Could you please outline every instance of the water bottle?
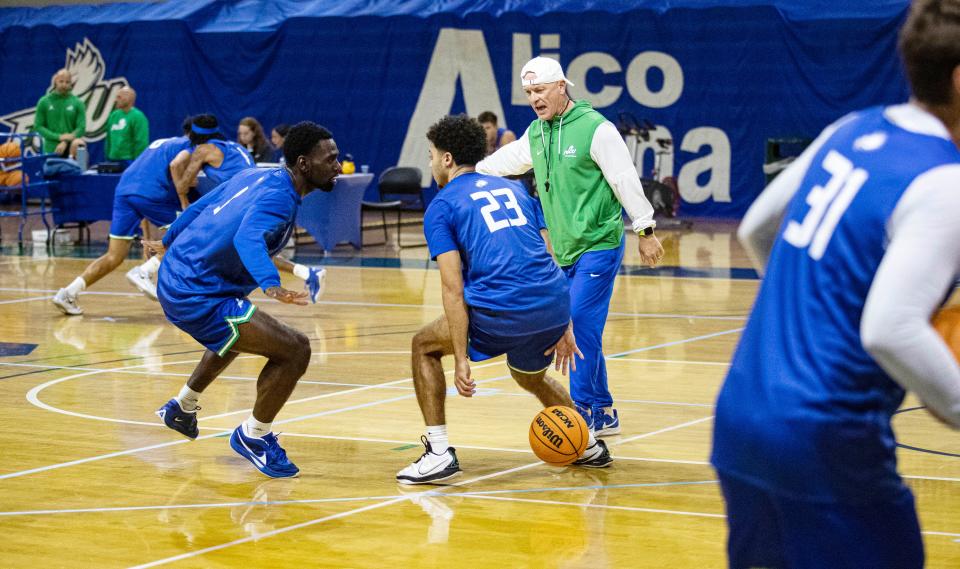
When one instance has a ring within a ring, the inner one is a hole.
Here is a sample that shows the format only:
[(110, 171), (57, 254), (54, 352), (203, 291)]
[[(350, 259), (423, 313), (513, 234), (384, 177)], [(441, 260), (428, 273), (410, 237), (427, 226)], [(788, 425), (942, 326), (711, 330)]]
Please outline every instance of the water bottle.
[(76, 155), (76, 160), (80, 167), (82, 171), (86, 171), (88, 169), (89, 161), (89, 157), (87, 148), (84, 144), (78, 147)]

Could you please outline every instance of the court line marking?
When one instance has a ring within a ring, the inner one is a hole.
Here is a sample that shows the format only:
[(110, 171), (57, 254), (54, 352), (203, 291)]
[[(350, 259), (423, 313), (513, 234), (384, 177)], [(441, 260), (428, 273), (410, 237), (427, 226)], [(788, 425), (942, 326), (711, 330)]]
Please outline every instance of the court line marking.
[[(261, 500), (209, 503), (151, 505), (139, 506), (119, 506), (9, 511), (0, 511), (0, 516), (4, 517), (90, 513), (104, 513), (177, 509), (207, 509), (244, 506), (275, 506), (309, 504), (336, 503), (359, 501), (388, 500), (401, 496), (408, 497), (408, 494), (392, 495), (343, 497), (283, 500)], [(459, 492), (453, 493), (430, 490), (413, 493), (419, 495), (443, 497), (474, 496), (572, 491), (610, 490), (634, 488), (652, 488), (672, 486), (717, 484), (717, 480), (700, 480), (698, 481), (677, 481), (642, 483), (535, 488), (509, 489)]]
[(34, 297), (17, 299), (0, 301), (0, 304), (9, 304), (26, 302), (30, 302), (40, 300), (47, 300), (53, 298), (52, 296), (43, 296), (39, 297)]
[(652, 359), (622, 357), (611, 360), (612, 361), (650, 363), (677, 364), (684, 365), (696, 365), (715, 366), (730, 367), (730, 362), (718, 362), (708, 361), (688, 360), (690, 361), (678, 360)]
[(499, 496), (481, 495), (472, 495), (466, 494), (462, 496), (468, 498), (502, 501), (518, 502), (548, 505), (571, 506), (591, 508), (630, 511), (660, 514), (681, 515), (701, 517), (725, 519), (727, 517), (723, 514), (719, 514), (702, 512), (695, 512), (626, 506), (621, 506), (601, 504), (580, 503), (559, 501)]
[[(60, 463), (0, 475), (1, 480), (67, 467), (119, 456), (123, 456), (139, 452), (189, 442), (188, 438), (142, 448), (137, 448)], [(81, 377), (92, 375), (101, 372), (85, 372), (49, 381), (36, 386), (27, 393), (27, 400), (36, 406), (53, 412), (85, 418), (95, 417), (62, 410), (48, 405), (39, 400), (38, 395), (45, 388), (58, 383)], [(372, 385), (355, 389), (341, 391), (305, 399), (288, 401), (285, 406), (293, 403), (314, 400), (324, 397), (353, 393), (374, 388)], [(728, 331), (668, 343), (668, 345), (674, 345), (732, 332)], [(206, 435), (202, 435), (193, 440), (203, 440), (221, 435), (221, 432)], [(411, 381), (413, 378), (406, 378), (377, 385), (388, 385)], [(123, 366), (114, 369), (131, 369), (145, 366), (150, 364), (139, 364), (128, 366)], [(247, 413), (250, 409), (205, 418), (201, 420), (225, 416), (230, 414)], [(504, 362), (496, 362), (471, 367), (477, 369), (494, 365), (500, 365)], [(659, 345), (632, 351), (642, 351), (663, 346)], [(239, 356), (238, 359), (242, 357), (259, 357), (257, 356)], [(643, 436), (629, 438), (635, 440)], [(613, 444), (620, 444), (627, 441), (621, 441)], [(444, 373), (452, 373), (452, 369)]]
[[(626, 317), (647, 318), (707, 320), (733, 320), (742, 321), (746, 320), (747, 316), (723, 316), (688, 314), (652, 313), (610, 312), (609, 315)], [(316, 305), (367, 307), (387, 307), (421, 309), (443, 309), (442, 305), (426, 304), (382, 303), (355, 301), (317, 300)], [(143, 297), (142, 293), (136, 292), (92, 291), (85, 291), (81, 295), (97, 295)], [(0, 287), (0, 292), (47, 293), (55, 293), (59, 290), (49, 289), (40, 289), (5, 287)], [(279, 302), (274, 299), (256, 297), (254, 302)]]
[(679, 345), (700, 340), (713, 338), (721, 336), (740, 332), (744, 330), (744, 326), (732, 329), (679, 340), (668, 342), (646, 347), (629, 350), (620, 352), (606, 356), (606, 359), (619, 358), (623, 356), (635, 353), (639, 353), (672, 346)]
[[(305, 527), (391, 505), (429, 493), (421, 492), (408, 495), (333, 515), (288, 526), (260, 534), (256, 536), (250, 536), (214, 546), (173, 556), (148, 563), (131, 567), (128, 569), (143, 569), (198, 556), (210, 552), (245, 543), (270, 537)], [(452, 484), (445, 488), (453, 488), (523, 470), (545, 464), (541, 460), (528, 464), (500, 471)], [(683, 424), (637, 435), (631, 439), (645, 438), (657, 434), (674, 430), (696, 422), (689, 422)], [(433, 490), (433, 494), (442, 496), (446, 493), (442, 490)]]
[[(145, 569), (198, 556), (207, 553), (250, 542), (259, 540), (333, 520), (348, 517), (360, 513), (388, 506), (405, 501), (411, 501), (412, 498), (427, 494), (427, 492), (419, 492), (400, 496), (386, 501), (295, 524), (266, 532), (197, 550), (130, 567), (129, 569)], [(448, 486), (455, 487), (488, 479), (526, 469), (543, 464), (539, 462), (512, 468), (477, 477)]]
[[(0, 475), (1, 480), (97, 461), (190, 442), (190, 439), (182, 438), (177, 440), (85, 458)], [(50, 381), (35, 387), (28, 392), (27, 399), (37, 407), (57, 413), (82, 418), (112, 422), (127, 423), (133, 423), (133, 420), (105, 418), (59, 409), (40, 401), (37, 396), (42, 389), (52, 384), (80, 377), (92, 375), (100, 372), (87, 372)], [(345, 408), (338, 408), (302, 417), (309, 418), (371, 406), (369, 403)], [(233, 431), (231, 427), (206, 435), (199, 436), (193, 441), (204, 440), (219, 436), (225, 431)], [(223, 414), (202, 418), (198, 420), (217, 418), (233, 414), (250, 412), (250, 408), (242, 411)], [(335, 392), (323, 396), (330, 396), (369, 389), (365, 388)], [(300, 419), (295, 417), (279, 421), (275, 421), (274, 424), (286, 424)], [(163, 426), (156, 423), (138, 422), (133, 424), (152, 426)], [(391, 401), (413, 397), (415, 395), (406, 395), (400, 398), (392, 398)], [(126, 368), (142, 366), (147, 364), (139, 364), (135, 366), (125, 366)]]

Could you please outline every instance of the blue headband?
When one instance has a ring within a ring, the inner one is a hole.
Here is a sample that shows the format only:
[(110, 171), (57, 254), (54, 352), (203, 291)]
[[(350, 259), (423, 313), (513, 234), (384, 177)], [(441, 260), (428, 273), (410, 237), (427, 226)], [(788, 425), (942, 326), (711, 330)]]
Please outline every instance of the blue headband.
[(209, 128), (201, 127), (195, 124), (191, 124), (191, 131), (197, 134), (213, 134), (219, 132), (218, 127)]

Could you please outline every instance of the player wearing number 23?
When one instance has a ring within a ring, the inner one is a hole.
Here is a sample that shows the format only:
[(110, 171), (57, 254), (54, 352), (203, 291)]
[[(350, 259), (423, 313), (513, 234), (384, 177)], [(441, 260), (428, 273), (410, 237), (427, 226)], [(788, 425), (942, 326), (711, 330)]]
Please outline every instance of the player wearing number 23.
[(712, 457), (726, 501), (729, 527), (729, 567), (918, 569), (924, 565), (923, 546), (912, 494), (897, 472), (896, 443), (890, 421), (911, 389), (936, 416), (955, 428), (960, 427), (960, 366), (930, 324), (930, 316), (950, 292), (960, 266), (960, 0), (915, 2), (899, 42), (915, 97), (910, 103), (852, 113), (827, 128), (811, 146), (763, 192), (748, 212), (737, 234), (765, 277), (717, 401)]

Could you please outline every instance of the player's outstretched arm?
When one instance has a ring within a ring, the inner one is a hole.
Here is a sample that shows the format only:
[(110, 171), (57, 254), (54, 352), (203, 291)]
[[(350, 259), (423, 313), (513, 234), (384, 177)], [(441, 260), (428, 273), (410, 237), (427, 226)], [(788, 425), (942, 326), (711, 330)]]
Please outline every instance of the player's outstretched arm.
[(437, 261), (441, 275), (443, 304), (453, 344), (455, 360), (455, 385), (460, 395), (470, 397), (475, 393), (476, 385), (472, 378), (467, 353), (468, 329), (469, 318), (464, 297), (464, 287), (461, 270), (461, 260), (459, 251), (453, 250), (437, 255)]

